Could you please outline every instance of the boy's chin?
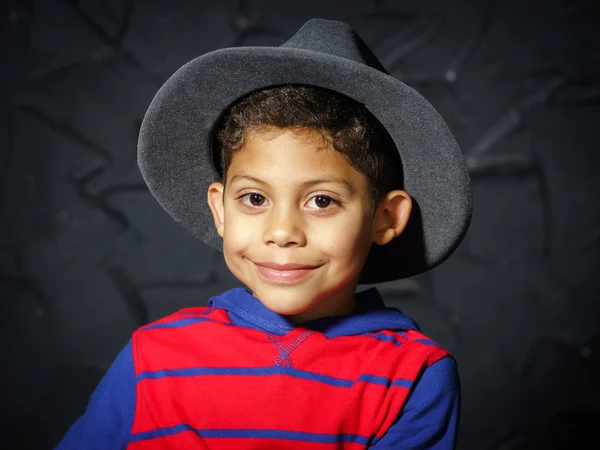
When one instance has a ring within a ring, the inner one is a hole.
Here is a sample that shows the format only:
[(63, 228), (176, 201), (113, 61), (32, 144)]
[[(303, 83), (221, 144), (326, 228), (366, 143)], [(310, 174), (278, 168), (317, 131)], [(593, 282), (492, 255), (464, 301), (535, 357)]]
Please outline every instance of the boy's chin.
[[(274, 312), (286, 316), (290, 316), (304, 312), (312, 306), (313, 300), (310, 294), (301, 290), (293, 290), (296, 292), (289, 292), (290, 288), (282, 289), (273, 289), (269, 288), (259, 290), (259, 292), (253, 292), (253, 295), (258, 298), (265, 307)], [(268, 290), (269, 292), (264, 292)]]

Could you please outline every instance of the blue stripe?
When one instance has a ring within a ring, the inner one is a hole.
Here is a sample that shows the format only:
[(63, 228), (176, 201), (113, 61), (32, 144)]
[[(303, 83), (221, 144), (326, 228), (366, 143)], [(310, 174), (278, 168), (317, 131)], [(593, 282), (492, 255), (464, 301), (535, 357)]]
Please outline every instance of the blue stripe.
[(183, 311), (178, 314), (182, 317), (187, 316), (202, 316), (210, 314), (214, 312), (214, 308), (210, 308), (202, 311)]
[(408, 388), (412, 387), (413, 382), (412, 380), (404, 379), (400, 378), (393, 381), (393, 382), (389, 379), (385, 377), (368, 374), (364, 374), (359, 377), (359, 381), (375, 384), (383, 385), (387, 387), (394, 386), (404, 387)]
[(434, 346), (440, 348), (441, 348), (436, 342), (426, 339), (416, 339), (415, 342), (417, 342), (430, 346)]
[(220, 368), (206, 367), (190, 368), (174, 370), (161, 370), (154, 372), (143, 372), (138, 375), (138, 381), (144, 379), (157, 379), (172, 376), (192, 376), (215, 375), (230, 375), (253, 376), (286, 375), (294, 377), (318, 382), (334, 386), (349, 388), (355, 383), (351, 380), (343, 379), (287, 367), (283, 366), (268, 366), (270, 367), (247, 368)]
[(161, 428), (156, 430), (132, 434), (131, 441), (135, 442), (174, 435), (186, 431), (192, 431), (204, 438), (233, 438), (278, 439), (301, 441), (316, 443), (337, 443), (344, 442), (357, 443), (363, 445), (368, 445), (371, 439), (365, 436), (350, 434), (326, 434), (279, 430), (251, 429), (197, 429), (187, 424), (180, 424), (175, 426), (167, 428)]
[(412, 388), (413, 384), (413, 381), (411, 380), (399, 378), (399, 379), (394, 380), (391, 384), (391, 386), (397, 386), (407, 388)]
[(388, 386), (392, 383), (391, 382), (388, 378), (369, 374), (364, 374), (359, 377), (358, 381), (366, 382), (369, 383), (383, 385)]
[[(262, 376), (281, 375), (285, 375), (317, 382), (337, 387), (350, 388), (356, 383), (352, 380), (338, 378), (283, 366), (268, 366), (270, 367), (246, 368), (224, 368), (204, 367), (190, 368), (174, 370), (162, 370), (154, 372), (142, 372), (137, 377), (137, 381), (145, 379), (160, 379), (166, 377), (179, 377), (214, 375)], [(362, 374), (357, 381), (387, 386), (411, 387), (413, 382), (411, 380), (399, 379), (393, 381), (385, 377), (368, 374)]]
[[(371, 334), (373, 333), (368, 333), (363, 336), (372, 337), (384, 342), (392, 342), (396, 346), (400, 346), (404, 345), (401, 342), (397, 341), (395, 337), (387, 334), (381, 333)], [(431, 340), (422, 338), (414, 340), (414, 342), (418, 342), (427, 345), (436, 347), (441, 348), (437, 343)], [(405, 338), (407, 338), (406, 333), (399, 332), (399, 334)]]
[(178, 320), (171, 322), (165, 323), (151, 324), (141, 329), (143, 330), (165, 328), (178, 328), (190, 325), (201, 322), (216, 322), (220, 323), (224, 325), (231, 325), (231, 324), (208, 318), (202, 317), (192, 317)]
[(396, 346), (400, 346), (404, 345), (401, 342), (397, 341), (395, 337), (393, 336), (381, 333), (374, 334), (368, 333), (369, 334), (365, 334), (365, 336), (372, 337), (381, 341), (386, 342), (391, 342)]

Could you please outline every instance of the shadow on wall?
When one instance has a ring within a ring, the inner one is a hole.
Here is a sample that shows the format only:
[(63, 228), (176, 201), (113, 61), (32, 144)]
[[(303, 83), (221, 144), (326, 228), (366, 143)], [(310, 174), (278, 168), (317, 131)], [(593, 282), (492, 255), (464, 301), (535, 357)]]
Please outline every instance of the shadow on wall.
[(79, 418), (86, 407), (90, 396), (106, 372), (106, 368), (91, 366), (78, 366), (61, 371), (37, 410), (31, 415), (32, 419), (26, 424), (18, 435), (17, 440), (12, 447), (1, 447), (8, 450), (43, 449), (52, 448), (57, 445), (72, 424)]
[[(600, 448), (600, 407), (600, 330), (581, 346), (568, 345), (557, 340), (545, 338), (540, 340), (532, 346), (529, 357), (522, 371), (523, 378), (529, 386), (530, 392), (551, 397), (549, 403), (557, 406), (547, 411), (536, 411), (539, 425), (529, 429), (525, 432), (514, 434), (497, 446), (494, 450), (594, 450)], [(565, 410), (559, 409), (561, 404), (575, 405)], [(529, 404), (545, 404), (532, 398)]]

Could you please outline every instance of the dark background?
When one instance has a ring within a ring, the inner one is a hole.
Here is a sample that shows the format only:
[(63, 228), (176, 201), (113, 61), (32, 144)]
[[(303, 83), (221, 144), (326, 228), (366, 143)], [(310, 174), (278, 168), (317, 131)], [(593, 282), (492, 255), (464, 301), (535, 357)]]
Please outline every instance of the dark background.
[(458, 360), (464, 392), (459, 449), (529, 449), (600, 448), (600, 443), (583, 445), (580, 439), (594, 435), (600, 422), (600, 204), (598, 200), (600, 160), (600, 2), (580, 0), (446, 1), (305, 0), (299, 1), (49, 1), (2, 2), (0, 57), (0, 231), (0, 343), (1, 447), (5, 449), (50, 449), (82, 412), (94, 387), (135, 328), (185, 306), (205, 303), (209, 297), (239, 284), (228, 272), (220, 254), (194, 239), (172, 221), (148, 193), (136, 164), (136, 140), (142, 116), (159, 86), (181, 65), (202, 53), (231, 45), (280, 45), (310, 17), (341, 19), (354, 27), (393, 75), (416, 88), (438, 108), (455, 134), (468, 162), (474, 186), (474, 218), (466, 238), (455, 254), (437, 269), (413, 279), (379, 285), (387, 302), (413, 316), (425, 332), (448, 348)]

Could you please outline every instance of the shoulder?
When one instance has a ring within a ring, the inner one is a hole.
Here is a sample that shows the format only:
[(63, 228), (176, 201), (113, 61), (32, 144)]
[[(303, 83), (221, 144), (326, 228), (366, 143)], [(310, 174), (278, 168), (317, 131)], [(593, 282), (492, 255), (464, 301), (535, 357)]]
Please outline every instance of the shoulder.
[(411, 344), (411, 348), (416, 350), (425, 351), (428, 355), (427, 364), (428, 366), (438, 361), (447, 356), (452, 356), (449, 351), (440, 344), (421, 332), (416, 330), (408, 330), (404, 332), (407, 342)]
[(95, 389), (82, 416), (72, 425), (55, 448), (57, 450), (66, 450), (70, 449), (89, 450), (101, 448), (124, 448), (128, 445), (133, 424), (136, 405), (136, 384), (130, 340), (119, 353)]
[(190, 355), (193, 348), (200, 348), (212, 345), (222, 337), (227, 334), (232, 327), (227, 311), (210, 307), (192, 307), (181, 310), (143, 326), (134, 331), (132, 337), (132, 350), (136, 373), (165, 365), (177, 358), (184, 358)]
[(461, 398), (461, 391), (457, 364), (454, 358), (448, 355), (437, 361), (423, 371), (417, 379), (401, 412), (396, 420), (381, 439), (372, 447), (377, 449), (414, 448), (423, 448), (444, 450), (455, 448), (460, 420)]
[(376, 339), (387, 344), (386, 347), (392, 354), (396, 353), (408, 359), (414, 358), (415, 362), (420, 361), (425, 367), (429, 366), (447, 356), (452, 356), (448, 350), (434, 340), (417, 330), (405, 330), (401, 331), (393, 330), (382, 330), (377, 332), (365, 333), (366, 338)]
[(153, 330), (161, 330), (178, 329), (206, 322), (210, 322), (231, 323), (226, 311), (205, 306), (200, 307), (192, 307), (183, 309), (161, 318), (142, 326), (133, 332), (134, 338), (143, 335), (147, 334)]

